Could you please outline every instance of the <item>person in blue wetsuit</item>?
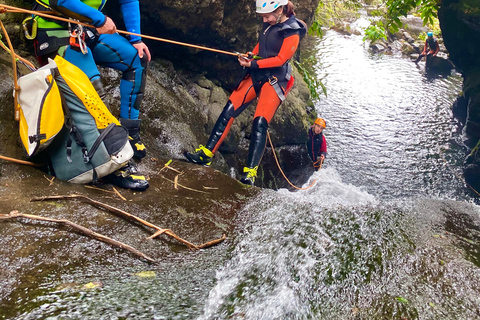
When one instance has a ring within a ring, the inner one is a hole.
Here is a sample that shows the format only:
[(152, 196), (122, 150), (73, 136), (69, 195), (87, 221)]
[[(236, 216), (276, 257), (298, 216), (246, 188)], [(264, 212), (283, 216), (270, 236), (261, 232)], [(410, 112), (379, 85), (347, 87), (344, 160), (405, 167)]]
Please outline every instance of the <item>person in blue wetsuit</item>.
[[(57, 54), (63, 56), (66, 60), (80, 68), (89, 78), (102, 99), (105, 94), (97, 65), (113, 68), (122, 72), (122, 78), (120, 84), (120, 123), (128, 129), (130, 141), (134, 151), (134, 157), (138, 159), (146, 157), (146, 149), (140, 138), (140, 121), (139, 116), (140, 106), (144, 96), (147, 69), (151, 56), (148, 48), (139, 36), (129, 36), (128, 39), (116, 33), (116, 26), (112, 19), (105, 15), (101, 11), (105, 4), (106, 0), (37, 0), (41, 5), (48, 10), (52, 9), (68, 17), (92, 24), (96, 28), (88, 28), (59, 21), (36, 16), (38, 28), (35, 42), (35, 50), (38, 60), (42, 65), (48, 63), (48, 58), (53, 58)], [(120, 8), (127, 31), (140, 35), (140, 9), (138, 0), (119, 0)], [(146, 179), (138, 180), (134, 174), (138, 172), (134, 166), (130, 166), (124, 170), (110, 175), (109, 182), (127, 188), (145, 187)]]
[[(36, 54), (40, 63), (45, 64), (57, 54), (62, 56), (85, 72), (101, 97), (105, 96), (97, 65), (105, 66), (121, 71), (122, 75), (120, 86), (120, 123), (129, 130), (130, 142), (134, 150), (134, 157), (141, 158), (146, 157), (146, 150), (140, 138), (140, 129), (139, 110), (144, 95), (147, 67), (151, 57), (148, 47), (144, 44), (140, 36), (131, 36), (127, 39), (116, 33), (116, 26), (112, 19), (100, 12), (107, 0), (41, 0), (42, 4), (64, 15), (93, 25), (96, 29), (77, 26), (69, 26), (65, 23), (47, 19), (37, 16), (38, 29), (35, 44)], [(120, 7), (127, 31), (140, 34), (140, 9), (138, 0), (119, 0)], [(81, 41), (71, 38), (71, 32), (75, 32), (79, 38), (84, 38), (86, 47), (82, 48)]]

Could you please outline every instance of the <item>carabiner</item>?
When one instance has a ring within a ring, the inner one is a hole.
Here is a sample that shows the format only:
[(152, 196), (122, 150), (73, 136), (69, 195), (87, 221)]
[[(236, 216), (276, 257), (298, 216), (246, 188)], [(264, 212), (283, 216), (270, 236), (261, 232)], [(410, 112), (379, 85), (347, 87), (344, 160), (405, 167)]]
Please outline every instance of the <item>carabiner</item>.
[[(22, 29), (23, 27), (25, 37), (29, 40), (32, 40), (36, 38), (37, 34), (37, 28), (38, 24), (37, 20), (32, 17), (34, 16), (30, 16), (30, 17), (25, 18), (22, 23)], [(32, 20), (31, 25), (31, 32), (29, 32), (27, 24), (30, 20)]]

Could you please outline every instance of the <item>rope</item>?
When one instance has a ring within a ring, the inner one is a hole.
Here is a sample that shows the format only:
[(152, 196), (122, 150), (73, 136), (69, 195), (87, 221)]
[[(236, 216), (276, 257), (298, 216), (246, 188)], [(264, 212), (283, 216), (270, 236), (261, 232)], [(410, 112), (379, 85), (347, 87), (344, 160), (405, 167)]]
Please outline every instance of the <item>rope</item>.
[[(34, 71), (37, 69), (34, 64), (15, 53), (16, 60), (17, 60), (25, 65), (30, 71)], [(10, 54), (12, 54), (11, 53), (7, 46), (0, 40), (0, 45), (4, 50)], [(1, 36), (0, 38), (1, 40)]]
[[(314, 185), (317, 180), (316, 178), (308, 187), (304, 188), (300, 188), (292, 184), (286, 176), (283, 171), (279, 163), (273, 144), (270, 136), (269, 131), (267, 131), (267, 135), (273, 154), (277, 165), (280, 171), (287, 182), (294, 188), (298, 190), (306, 190), (310, 188)], [(320, 170), (323, 163), (323, 159), (320, 164), (319, 170)]]
[(17, 69), (14, 50), (7, 32), (4, 26), (2, 21), (0, 19), (0, 25), (2, 30), (5, 35), (7, 42), (9, 46), (10, 52), (12, 59), (13, 70), (14, 84), (14, 103), (15, 113), (14, 111), (15, 120), (19, 121), (20, 117), (20, 112), (18, 102), (18, 92), (20, 89), (19, 85), (18, 87), (17, 76)]
[(480, 193), (477, 191), (465, 181), (465, 179), (459, 175), (450, 167), (448, 163), (440, 153), (439, 154), (440, 158), (444, 161), (447, 166), (454, 174), (458, 179), (464, 183), (465, 183), (465, 185), (475, 192), (479, 197), (480, 195)]
[[(139, 34), (121, 30), (117, 30), (118, 33), (128, 35), (138, 36), (144, 38), (173, 44), (190, 47), (203, 50), (211, 51), (228, 55), (236, 56), (240, 55), (238, 53), (215, 49), (197, 45), (180, 42), (162, 38)], [(35, 15), (47, 18), (76, 24), (91, 28), (96, 28), (89, 24), (75, 20), (71, 19), (64, 18), (42, 12), (29, 10), (3, 4), (0, 4), (0, 8), (4, 10), (1, 11), (10, 12), (21, 12)]]

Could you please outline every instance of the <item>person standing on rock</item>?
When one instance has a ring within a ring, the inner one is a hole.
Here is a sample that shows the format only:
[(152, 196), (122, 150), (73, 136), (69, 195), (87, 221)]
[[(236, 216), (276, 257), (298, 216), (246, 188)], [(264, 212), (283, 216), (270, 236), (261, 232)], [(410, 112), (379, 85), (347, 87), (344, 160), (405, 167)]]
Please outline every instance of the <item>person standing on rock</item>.
[(320, 118), (317, 118), (312, 127), (308, 130), (309, 138), (307, 142), (307, 148), (309, 156), (312, 160), (315, 171), (318, 171), (321, 165), (327, 154), (327, 144), (325, 136), (323, 135), (323, 131), (326, 127), (326, 123), (324, 119)]
[[(280, 105), (284, 100), (293, 84), (294, 79), (291, 74), (291, 68), (290, 60), (296, 52), (300, 41), (306, 33), (306, 24), (295, 17), (293, 4), (287, 0), (256, 0), (256, 12), (263, 18), (263, 25), (258, 42), (253, 51), (249, 53), (247, 57), (239, 56), (238, 60), (241, 66), (247, 69), (248, 73), (231, 95), (216, 123), (205, 146), (201, 145), (193, 152), (184, 154), (190, 162), (209, 166), (215, 153), (226, 137), (235, 118), (241, 114), (254, 99), (259, 98), (254, 116), (247, 163), (243, 170), (243, 174), (240, 180), (244, 184), (253, 185), (262, 156), (265, 148), (267, 131), (269, 124)], [(260, 59), (252, 59), (260, 56)]]
[[(105, 94), (98, 69), (96, 64), (112, 68), (122, 72), (122, 78), (120, 82), (120, 123), (128, 129), (135, 158), (139, 159), (146, 156), (146, 149), (140, 138), (140, 129), (139, 110), (144, 95), (147, 67), (151, 57), (148, 47), (144, 44), (140, 36), (129, 36), (128, 40), (116, 33), (116, 26), (112, 19), (101, 12), (107, 0), (38, 0), (39, 3), (68, 17), (92, 24), (96, 28), (88, 28), (77, 25), (70, 25), (66, 23), (37, 16), (35, 18), (38, 28), (35, 46), (37, 58), (42, 65), (48, 63), (48, 57), (53, 59), (56, 54), (63, 56), (66, 60), (80, 68), (90, 79), (102, 99)], [(120, 8), (127, 31), (140, 34), (140, 9), (138, 0), (119, 0)]]
[(429, 55), (436, 56), (439, 51), (440, 47), (437, 39), (433, 37), (433, 33), (428, 31), (427, 35), (427, 39), (426, 39), (423, 52), (420, 55), (415, 62), (416, 63), (417, 63), (425, 56)]

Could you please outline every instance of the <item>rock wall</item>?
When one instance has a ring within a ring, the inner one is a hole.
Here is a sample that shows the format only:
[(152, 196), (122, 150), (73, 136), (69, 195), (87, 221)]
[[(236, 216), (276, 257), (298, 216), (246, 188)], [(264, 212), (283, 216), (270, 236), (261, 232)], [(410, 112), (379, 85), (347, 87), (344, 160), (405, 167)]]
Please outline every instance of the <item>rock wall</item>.
[[(445, 45), (450, 53), (450, 59), (464, 76), (463, 95), (459, 100), (466, 107), (466, 132), (470, 140), (471, 148), (480, 138), (480, 26), (480, 0), (442, 0), (439, 10), (439, 18)], [(467, 159), (467, 164), (465, 172), (465, 177), (468, 183), (478, 190), (480, 189), (480, 153), (478, 153), (478, 148), (474, 148), (471, 154)]]

